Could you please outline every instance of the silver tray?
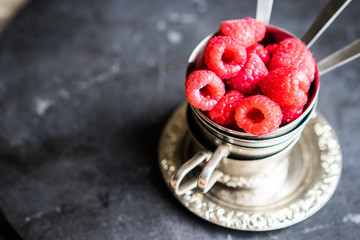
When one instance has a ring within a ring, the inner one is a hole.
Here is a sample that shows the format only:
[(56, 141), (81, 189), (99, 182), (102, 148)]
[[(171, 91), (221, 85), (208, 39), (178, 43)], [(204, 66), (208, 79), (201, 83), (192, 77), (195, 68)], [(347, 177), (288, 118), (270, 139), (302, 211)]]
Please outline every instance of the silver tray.
[[(210, 222), (228, 228), (246, 231), (265, 231), (278, 229), (290, 226), (305, 220), (321, 209), (328, 201), (334, 193), (340, 179), (342, 164), (342, 156), (340, 146), (335, 133), (332, 128), (322, 115), (316, 112), (305, 128), (301, 137), (290, 154), (289, 171), (284, 181), (275, 186), (266, 186), (255, 189), (232, 188), (218, 182), (206, 195), (194, 190), (180, 196), (174, 195), (186, 208), (200, 217)], [(181, 105), (171, 116), (162, 133), (159, 145), (159, 166), (165, 182), (169, 185), (170, 179), (177, 169), (190, 157), (188, 153), (191, 146), (191, 139), (185, 116), (186, 112), (186, 105)]]

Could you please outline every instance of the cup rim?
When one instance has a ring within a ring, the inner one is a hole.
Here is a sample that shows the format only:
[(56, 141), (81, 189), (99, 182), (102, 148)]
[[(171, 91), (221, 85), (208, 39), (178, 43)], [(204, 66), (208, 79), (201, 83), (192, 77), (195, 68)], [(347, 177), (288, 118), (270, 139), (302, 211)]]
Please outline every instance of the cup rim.
[(214, 138), (228, 144), (234, 145), (235, 147), (240, 146), (244, 146), (254, 148), (258, 148), (269, 147), (277, 145), (289, 140), (299, 133), (306, 125), (311, 118), (312, 115), (316, 108), (317, 100), (316, 98), (315, 102), (316, 102), (309, 113), (302, 118), (300, 123), (294, 128), (290, 131), (278, 136), (270, 138), (260, 139), (253, 139), (245, 138), (234, 135), (228, 134), (225, 132), (220, 131), (212, 126), (207, 124), (208, 123), (200, 120), (198, 114), (200, 113), (193, 111), (197, 109), (189, 104), (188, 105), (190, 108), (191, 113), (194, 117), (194, 120), (197, 121), (196, 118), (202, 123), (198, 122), (204, 130)]

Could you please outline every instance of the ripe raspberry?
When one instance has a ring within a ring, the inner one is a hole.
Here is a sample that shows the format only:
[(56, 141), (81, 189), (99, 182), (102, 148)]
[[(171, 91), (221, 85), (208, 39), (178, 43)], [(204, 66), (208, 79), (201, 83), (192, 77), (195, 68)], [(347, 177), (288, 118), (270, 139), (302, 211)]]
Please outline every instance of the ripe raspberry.
[(260, 80), (268, 74), (268, 70), (263, 62), (257, 54), (253, 53), (249, 55), (246, 63), (242, 70), (236, 76), (229, 79), (225, 81), (229, 88), (238, 90), (243, 93), (247, 96), (254, 95), (260, 93)]
[(310, 83), (303, 72), (294, 68), (279, 68), (269, 72), (267, 76), (261, 80), (260, 84), (261, 90), (263, 94), (282, 106), (302, 106), (306, 103), (308, 98), (307, 93), (309, 89)]
[(278, 44), (274, 43), (276, 44), (270, 44), (265, 47), (265, 49), (267, 52), (269, 59), (268, 63), (265, 65), (268, 67), (271, 61), (272, 56), (274, 52), (275, 52), (278, 47)]
[(234, 90), (230, 90), (225, 93), (225, 94), (218, 102), (213, 108), (213, 109), (209, 111), (209, 115), (211, 120), (220, 125), (226, 127), (232, 128), (237, 125), (236, 124), (234, 116), (235, 114), (235, 109), (239, 103), (240, 102), (244, 99), (244, 95), (238, 91)]
[(194, 70), (201, 70), (208, 69), (207, 65), (205, 63), (205, 57), (206, 56), (202, 55), (196, 59), (195, 62)]
[(288, 38), (278, 43), (278, 47), (272, 56), (270, 66), (269, 64), (269, 69), (272, 70), (279, 68), (290, 67), (294, 67), (304, 72), (307, 78), (310, 82), (313, 81), (315, 72), (315, 61), (309, 49), (299, 40), (295, 38)]
[(193, 72), (187, 77), (186, 86), (186, 95), (189, 102), (191, 104), (195, 107), (200, 109), (204, 111), (211, 110), (216, 104), (225, 94), (225, 86), (221, 79), (215, 75), (212, 71), (206, 70), (199, 70)]
[(253, 53), (257, 54), (261, 59), (264, 63), (266, 65), (268, 65), (270, 60), (269, 54), (268, 50), (261, 45), (262, 44), (256, 43), (245, 49), (247, 50), (247, 54), (248, 56)]
[(205, 62), (209, 69), (213, 71), (216, 75), (222, 79), (230, 78), (236, 75), (241, 69), (245, 63), (246, 59), (246, 49), (234, 39), (230, 37), (224, 36), (218, 36), (212, 38), (208, 44), (205, 51)]
[(246, 48), (260, 41), (265, 37), (266, 27), (263, 23), (252, 18), (246, 18), (238, 20), (231, 20), (220, 23), (220, 31), (223, 35), (232, 37), (237, 40), (240, 44), (244, 45)]
[(261, 95), (253, 95), (241, 101), (235, 111), (235, 118), (237, 125), (241, 128), (245, 130), (245, 132), (260, 136), (270, 133), (278, 129), (281, 123), (282, 115), (281, 111), (280, 106), (265, 96)]
[(278, 48), (278, 44), (276, 43), (272, 44), (270, 44), (265, 47), (265, 48), (268, 52), (270, 55), (270, 57), (272, 53), (273, 54), (276, 50)]
[(303, 112), (303, 110), (304, 106), (297, 106), (293, 107), (289, 106), (281, 106), (281, 108), (283, 116), (282, 120), (282, 124), (286, 124), (291, 122), (299, 117)]

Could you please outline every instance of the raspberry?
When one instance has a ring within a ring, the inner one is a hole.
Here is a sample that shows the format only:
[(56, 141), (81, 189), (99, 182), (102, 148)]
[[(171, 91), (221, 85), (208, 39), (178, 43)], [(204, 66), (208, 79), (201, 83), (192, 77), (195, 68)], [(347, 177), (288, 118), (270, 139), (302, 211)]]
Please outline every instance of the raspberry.
[(281, 108), (283, 116), (282, 120), (282, 124), (286, 124), (290, 122), (291, 122), (299, 117), (303, 112), (303, 106), (297, 106), (293, 107), (289, 106), (281, 106)]
[(274, 44), (270, 44), (265, 47), (265, 48), (269, 54), (270, 58), (271, 56), (274, 52), (275, 52), (278, 47), (278, 44), (276, 43)]
[(269, 54), (268, 50), (261, 45), (262, 44), (256, 43), (245, 49), (247, 50), (247, 54), (248, 56), (253, 53), (257, 54), (261, 59), (264, 63), (266, 65), (268, 65), (270, 60)]
[(263, 94), (282, 106), (303, 106), (307, 101), (307, 93), (309, 89), (310, 83), (303, 72), (294, 68), (279, 68), (269, 72), (267, 76), (261, 80), (260, 84), (261, 90)]
[(235, 114), (235, 109), (239, 103), (240, 102), (244, 99), (244, 95), (238, 91), (234, 90), (230, 90), (225, 93), (225, 94), (218, 102), (209, 113), (210, 119), (214, 121), (216, 123), (225, 127), (233, 128), (236, 124), (234, 116)]
[(205, 51), (205, 62), (208, 67), (211, 70), (222, 79), (230, 78), (236, 75), (241, 69), (245, 63), (246, 59), (246, 49), (234, 39), (230, 37), (224, 36), (218, 36), (212, 38), (208, 44)]
[(252, 18), (246, 18), (238, 20), (231, 20), (220, 23), (220, 31), (223, 35), (232, 37), (237, 40), (240, 44), (244, 45), (246, 48), (260, 41), (265, 37), (266, 27), (263, 23)]
[(265, 65), (268, 67), (271, 61), (272, 56), (274, 52), (275, 52), (278, 47), (278, 44), (274, 43), (276, 44), (270, 44), (265, 47), (265, 49), (267, 52), (269, 59), (268, 63)]
[(315, 61), (309, 49), (299, 40), (295, 38), (288, 38), (278, 43), (278, 47), (272, 56), (270, 66), (269, 64), (269, 69), (272, 70), (279, 68), (290, 67), (294, 67), (304, 72), (307, 78), (310, 82), (313, 81), (315, 72)]
[(238, 126), (243, 129), (248, 133), (260, 136), (270, 133), (278, 129), (281, 123), (282, 115), (281, 111), (280, 106), (265, 96), (261, 95), (254, 95), (244, 99), (244, 100), (239, 103), (235, 111), (235, 119)]
[(202, 55), (195, 60), (195, 65), (194, 70), (199, 70), (208, 69), (207, 65), (205, 63), (205, 57), (206, 56)]
[(211, 110), (216, 104), (225, 94), (225, 86), (221, 79), (215, 75), (212, 71), (206, 70), (199, 70), (193, 72), (187, 77), (186, 86), (186, 95), (189, 102), (191, 104), (195, 107), (200, 109), (204, 111)]
[(263, 62), (257, 54), (252, 53), (248, 57), (247, 61), (245, 65), (238, 75), (229, 79), (225, 81), (228, 86), (232, 89), (238, 90), (246, 95), (246, 96), (253, 95), (260, 93), (260, 80), (268, 74), (268, 70)]

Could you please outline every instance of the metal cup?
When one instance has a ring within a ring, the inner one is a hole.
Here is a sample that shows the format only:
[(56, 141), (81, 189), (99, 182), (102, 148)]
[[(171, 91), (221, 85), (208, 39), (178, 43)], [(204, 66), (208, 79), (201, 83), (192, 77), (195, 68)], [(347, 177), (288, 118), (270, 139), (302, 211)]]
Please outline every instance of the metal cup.
[[(309, 92), (309, 98), (302, 115), (292, 122), (281, 127), (277, 130), (269, 134), (262, 136), (257, 136), (242, 132), (226, 128), (215, 123), (208, 118), (199, 110), (189, 105), (187, 109), (187, 122), (190, 132), (190, 140), (194, 155), (180, 167), (172, 177), (170, 182), (171, 188), (176, 194), (183, 194), (192, 189), (197, 188), (200, 192), (207, 193), (216, 182), (220, 182), (230, 187), (255, 188), (261, 186), (264, 182), (273, 181), (278, 183), (285, 179), (288, 171), (288, 158), (291, 150), (301, 136), (303, 130), (315, 111), (318, 97), (319, 87), (319, 76), (316, 68), (315, 80), (312, 83)], [(263, 43), (269, 43), (278, 42), (286, 38), (294, 36), (287, 32), (278, 28), (271, 26), (267, 26), (267, 32)], [(194, 61), (203, 54), (206, 45), (210, 38), (217, 34), (212, 34), (199, 43), (190, 56), (187, 71), (187, 75), (191, 73), (194, 69)], [(198, 177), (192, 178), (185, 182), (184, 178), (199, 165), (202, 169)]]

